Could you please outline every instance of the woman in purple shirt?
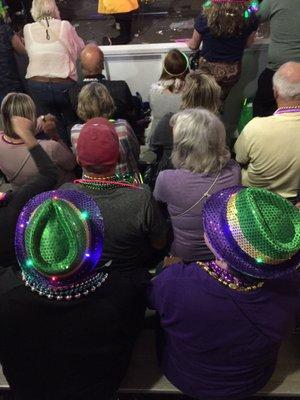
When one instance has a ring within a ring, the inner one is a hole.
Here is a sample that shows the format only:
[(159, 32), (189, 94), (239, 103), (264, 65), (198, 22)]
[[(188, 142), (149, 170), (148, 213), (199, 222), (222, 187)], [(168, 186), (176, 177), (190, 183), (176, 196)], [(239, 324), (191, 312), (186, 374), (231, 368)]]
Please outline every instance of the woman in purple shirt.
[(213, 256), (205, 244), (203, 234), (203, 226), (201, 218), (202, 208), (207, 198), (212, 194), (224, 188), (239, 184), (241, 179), (240, 167), (236, 162), (230, 159), (230, 153), (226, 146), (226, 135), (224, 126), (218, 117), (209, 110), (200, 109), (186, 109), (172, 117), (174, 145), (172, 155), (172, 160), (175, 170), (166, 170), (159, 173), (154, 190), (154, 197), (159, 201), (167, 204), (172, 223), (174, 234), (174, 239), (171, 249), (171, 254), (187, 262), (212, 259)]
[(254, 394), (267, 383), (275, 368), (278, 351), (283, 340), (295, 329), (295, 325), (300, 313), (300, 288), (299, 273), (294, 272), (300, 265), (300, 214), (296, 207), (277, 195), (262, 189), (233, 187), (212, 195), (203, 208), (203, 216), (206, 240), (215, 256), (215, 261), (172, 265), (166, 268), (152, 281), (148, 290), (149, 305), (159, 313), (161, 326), (163, 333), (159, 353), (162, 370), (168, 379), (185, 394), (197, 399), (231, 400), (246, 398)]

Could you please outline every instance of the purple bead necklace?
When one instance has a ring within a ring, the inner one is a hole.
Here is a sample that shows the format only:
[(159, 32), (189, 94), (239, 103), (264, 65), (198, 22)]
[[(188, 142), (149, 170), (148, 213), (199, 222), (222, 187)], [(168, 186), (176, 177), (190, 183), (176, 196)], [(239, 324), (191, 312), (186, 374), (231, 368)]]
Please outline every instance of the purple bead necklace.
[(274, 114), (275, 115), (289, 113), (300, 113), (300, 105), (296, 106), (293, 106), (281, 107), (276, 110)]

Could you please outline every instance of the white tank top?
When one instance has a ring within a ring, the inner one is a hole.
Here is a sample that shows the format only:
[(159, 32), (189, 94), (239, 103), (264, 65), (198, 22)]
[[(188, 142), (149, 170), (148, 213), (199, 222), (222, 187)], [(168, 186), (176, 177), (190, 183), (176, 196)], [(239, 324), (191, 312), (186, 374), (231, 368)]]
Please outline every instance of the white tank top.
[(24, 31), (25, 46), (28, 54), (29, 60), (26, 77), (28, 79), (32, 77), (37, 76), (56, 78), (70, 78), (77, 81), (76, 65), (76, 61), (79, 53), (84, 46), (83, 40), (79, 38), (74, 28), (66, 21), (50, 19), (48, 32), (50, 41), (46, 36), (46, 29), (47, 25), (45, 20), (26, 25)]

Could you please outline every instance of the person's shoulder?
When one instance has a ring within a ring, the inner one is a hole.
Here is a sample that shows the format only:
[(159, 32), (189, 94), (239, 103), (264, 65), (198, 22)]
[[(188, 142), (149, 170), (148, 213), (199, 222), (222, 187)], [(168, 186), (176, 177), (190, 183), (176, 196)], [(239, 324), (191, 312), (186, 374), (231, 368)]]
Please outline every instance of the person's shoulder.
[(119, 90), (123, 90), (128, 89), (128, 84), (123, 80), (110, 80), (104, 79), (100, 82), (103, 84), (108, 88), (118, 88)]
[(161, 282), (173, 281), (171, 282), (177, 281), (181, 283), (185, 280), (195, 280), (195, 273), (198, 278), (201, 279), (201, 275), (200, 273), (198, 274), (199, 270), (199, 266), (198, 268), (195, 263), (187, 264), (181, 263), (178, 263), (167, 266), (162, 271), (154, 280), (157, 279), (157, 281), (163, 283)]
[(62, 190), (60, 191), (67, 190), (78, 190), (78, 185), (74, 184), (76, 183), (70, 182), (66, 182), (68, 183), (65, 183), (61, 186), (60, 186), (58, 190)]
[(267, 128), (272, 129), (272, 125), (277, 122), (276, 121), (273, 115), (272, 116), (262, 117), (256, 117), (254, 118), (250, 121), (248, 123), (244, 128), (242, 133), (245, 134), (245, 133), (250, 134), (258, 132), (262, 135), (264, 133), (262, 127), (266, 127)]
[(227, 163), (224, 168), (224, 169), (234, 171), (240, 171), (241, 169), (240, 165), (233, 159), (231, 158)]

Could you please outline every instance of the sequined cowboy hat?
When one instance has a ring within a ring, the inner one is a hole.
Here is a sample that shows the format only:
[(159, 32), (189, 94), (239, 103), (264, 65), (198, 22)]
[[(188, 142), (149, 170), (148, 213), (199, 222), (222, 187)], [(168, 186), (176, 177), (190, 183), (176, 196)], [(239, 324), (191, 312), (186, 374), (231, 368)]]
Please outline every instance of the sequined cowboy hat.
[(66, 300), (77, 299), (94, 291), (106, 278), (105, 274), (96, 269), (102, 254), (103, 242), (103, 220), (98, 205), (87, 195), (78, 191), (58, 190), (39, 194), (26, 204), (21, 213), (17, 223), (15, 241), (16, 253), (22, 272), (22, 277), (28, 287), (49, 299)]
[(300, 266), (300, 212), (291, 203), (279, 196), (264, 189), (239, 187), (235, 186), (221, 191), (211, 196), (204, 205), (203, 214), (203, 220), (206, 237), (218, 258), (227, 262), (231, 267), (244, 274), (261, 279), (273, 279), (295, 270)]

